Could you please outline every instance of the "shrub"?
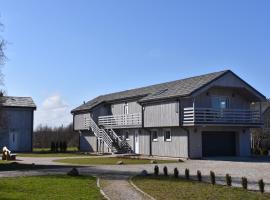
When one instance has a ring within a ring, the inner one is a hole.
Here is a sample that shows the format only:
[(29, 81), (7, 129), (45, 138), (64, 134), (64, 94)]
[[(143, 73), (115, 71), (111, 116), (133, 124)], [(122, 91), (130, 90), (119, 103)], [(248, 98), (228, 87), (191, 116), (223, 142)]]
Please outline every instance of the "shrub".
[(189, 169), (186, 168), (185, 171), (185, 178), (188, 179), (190, 178)]
[(53, 142), (51, 142), (51, 152), (55, 152), (55, 143)]
[(163, 169), (164, 176), (168, 176), (168, 169), (165, 165)]
[(159, 167), (156, 165), (154, 168), (154, 173), (157, 177), (159, 174)]
[(264, 193), (264, 187), (265, 185), (263, 179), (260, 179), (258, 182), (259, 188), (261, 193)]
[(59, 143), (57, 141), (55, 144), (55, 152), (58, 152), (59, 148)]
[(61, 140), (59, 143), (59, 146), (60, 152), (63, 152), (63, 144)]
[(246, 177), (242, 177), (242, 181), (241, 181), (243, 189), (247, 189), (248, 187), (248, 181)]
[(253, 156), (254, 155), (260, 155), (260, 149), (259, 148), (256, 148), (252, 149)]
[(231, 186), (232, 184), (232, 179), (230, 175), (228, 174), (226, 174), (226, 182), (227, 186)]
[(65, 140), (63, 143), (63, 152), (66, 152), (67, 150), (67, 144)]
[(212, 185), (215, 185), (216, 183), (215, 177), (215, 173), (212, 171), (210, 171), (210, 180)]
[(174, 177), (177, 178), (179, 177), (179, 172), (177, 168), (175, 168), (174, 171)]
[(202, 180), (202, 175), (200, 170), (197, 170), (197, 178), (200, 183)]
[(268, 150), (264, 148), (260, 149), (260, 154), (263, 155), (267, 156), (268, 154)]

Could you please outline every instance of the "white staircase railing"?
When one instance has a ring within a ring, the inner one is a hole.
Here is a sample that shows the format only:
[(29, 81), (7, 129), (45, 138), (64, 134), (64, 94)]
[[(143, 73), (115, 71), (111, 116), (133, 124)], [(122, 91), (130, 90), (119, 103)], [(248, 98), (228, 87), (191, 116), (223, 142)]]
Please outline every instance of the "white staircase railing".
[(92, 131), (96, 137), (102, 139), (111, 150), (113, 150), (113, 140), (111, 138), (104, 129), (98, 127), (94, 120), (90, 117), (87, 120), (86, 118), (86, 123), (88, 126)]
[(85, 125), (89, 127), (97, 138), (102, 139), (105, 143), (111, 150), (112, 152), (115, 150), (124, 150), (125, 147), (129, 152), (131, 149), (131, 148), (128, 143), (116, 134), (113, 129), (110, 129), (106, 131), (105, 129), (99, 127), (91, 117), (90, 117), (86, 119), (85, 120)]

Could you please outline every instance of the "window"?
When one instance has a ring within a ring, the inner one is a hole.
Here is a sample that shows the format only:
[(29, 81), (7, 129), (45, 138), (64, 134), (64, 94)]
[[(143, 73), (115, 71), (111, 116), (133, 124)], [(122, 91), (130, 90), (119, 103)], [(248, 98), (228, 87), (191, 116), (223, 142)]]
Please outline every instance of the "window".
[(125, 103), (124, 106), (124, 114), (127, 115), (128, 113), (128, 103)]
[(129, 135), (129, 131), (125, 131), (124, 136), (125, 140), (130, 140)]
[(169, 129), (164, 129), (164, 141), (171, 141), (171, 130)]
[(158, 141), (158, 131), (156, 130), (152, 130), (151, 133), (152, 137), (152, 141)]
[(267, 128), (270, 128), (270, 119), (268, 119), (267, 122)]
[(218, 109), (224, 109), (229, 108), (229, 98), (227, 97), (213, 96), (211, 100), (212, 102), (212, 107)]

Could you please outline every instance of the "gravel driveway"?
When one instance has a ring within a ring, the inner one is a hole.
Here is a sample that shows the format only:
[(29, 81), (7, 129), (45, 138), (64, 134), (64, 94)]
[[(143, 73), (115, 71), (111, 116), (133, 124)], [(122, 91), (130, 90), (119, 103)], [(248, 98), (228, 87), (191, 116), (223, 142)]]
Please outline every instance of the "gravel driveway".
[[(211, 170), (215, 172), (218, 183), (224, 183), (224, 176), (228, 173), (232, 176), (233, 180), (233, 185), (240, 186), (241, 182), (240, 181), (243, 176), (247, 177), (249, 182), (249, 189), (258, 189), (257, 182), (259, 179), (263, 179), (266, 183), (265, 188), (266, 191), (270, 192), (270, 159), (242, 158), (228, 158), (225, 160), (221, 158), (209, 160), (188, 160), (182, 163), (159, 164), (161, 173), (162, 169), (165, 165), (168, 167), (169, 173), (173, 173), (173, 169), (176, 167), (179, 169), (180, 175), (184, 175), (184, 171), (187, 167), (190, 171), (191, 176), (195, 176), (197, 171), (200, 170), (205, 180), (209, 180), (208, 175)], [(99, 177), (114, 176), (113, 183), (112, 185), (117, 185), (117, 178), (119, 175), (119, 184), (125, 185), (125, 179), (122, 178), (125, 176), (129, 176), (136, 175), (143, 170), (147, 170), (149, 173), (153, 173), (154, 164), (145, 164), (143, 165), (104, 165), (96, 166), (80, 167), (79, 170), (82, 174), (87, 174), (99, 176)], [(34, 175), (50, 173), (65, 173), (70, 169), (63, 168), (58, 169), (53, 169), (47, 170), (47, 169), (31, 171), (26, 171), (22, 172), (18, 171), (12, 172), (0, 172), (0, 177), (12, 176), (29, 175)], [(52, 164), (52, 161), (59, 158), (20, 158), (19, 156), (20, 161), (25, 163), (48, 164)], [(134, 191), (131, 191), (130, 195), (134, 197)], [(118, 187), (111, 187), (117, 191)]]

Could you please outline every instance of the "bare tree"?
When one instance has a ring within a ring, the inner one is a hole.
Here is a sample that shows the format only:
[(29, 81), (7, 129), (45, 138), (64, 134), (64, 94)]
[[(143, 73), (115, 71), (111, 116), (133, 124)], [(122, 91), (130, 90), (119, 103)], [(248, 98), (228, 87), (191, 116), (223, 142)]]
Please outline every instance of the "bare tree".
[[(6, 46), (6, 42), (0, 34), (0, 65), (3, 65), (5, 61), (6, 57), (4, 51)], [(0, 32), (4, 31), (3, 30), (3, 26), (4, 27), (2, 23), (0, 21)]]
[[(2, 69), (1, 66), (3, 66), (6, 60), (5, 52), (4, 51), (6, 46), (6, 42), (0, 34), (0, 85), (1, 86), (3, 86), (4, 85)], [(2, 128), (6, 128), (7, 125), (6, 120), (6, 116), (4, 111), (3, 106), (5, 100), (4, 96), (5, 92), (4, 92), (3, 88), (0, 88), (0, 127)], [(3, 31), (3, 27), (4, 27), (2, 23), (0, 21), (0, 33)]]

